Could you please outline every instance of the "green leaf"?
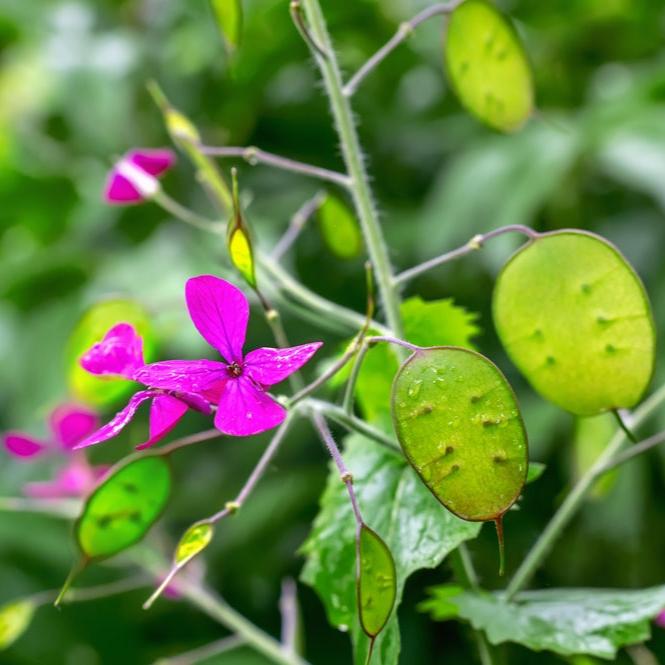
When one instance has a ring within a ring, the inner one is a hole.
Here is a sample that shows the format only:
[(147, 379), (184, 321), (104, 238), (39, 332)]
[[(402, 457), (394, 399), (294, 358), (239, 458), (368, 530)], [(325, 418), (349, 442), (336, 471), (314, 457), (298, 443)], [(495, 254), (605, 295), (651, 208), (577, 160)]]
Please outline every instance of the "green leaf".
[(241, 0), (211, 0), (211, 5), (217, 24), (228, 50), (232, 52), (239, 46), (241, 40), (243, 19), (243, 10)]
[[(425, 488), (399, 452), (389, 449), (357, 435), (346, 438), (345, 460), (354, 477), (354, 485), (364, 518), (370, 527), (381, 534), (394, 559), (396, 576), (396, 606), (398, 606), (406, 579), (416, 570), (435, 567), (461, 543), (476, 536), (481, 525), (460, 520), (444, 509)], [(330, 624), (352, 631), (355, 644), (356, 662), (363, 663), (367, 653), (368, 641), (361, 629), (357, 615), (355, 568), (355, 521), (345, 488), (332, 464), (327, 486), (321, 500), (321, 508), (310, 534), (302, 549), (307, 558), (302, 574), (302, 580), (314, 588), (324, 603)], [(385, 628), (376, 640), (375, 661), (384, 665), (394, 665), (397, 661), (400, 645), (396, 612), (393, 613)]]
[(182, 567), (206, 548), (212, 539), (214, 532), (212, 524), (205, 522), (201, 522), (190, 526), (181, 538), (177, 546), (174, 557), (174, 561), (175, 565)]
[[(471, 347), (471, 339), (479, 334), (480, 330), (477, 324), (477, 315), (455, 304), (452, 299), (425, 301), (416, 295), (403, 302), (401, 308), (405, 331), (405, 339), (420, 346), (449, 345)], [(390, 401), (393, 380), (399, 366), (394, 350), (387, 345), (381, 343), (367, 352), (357, 383), (356, 397), (364, 417), (369, 421), (391, 428)]]
[(655, 335), (650, 303), (640, 279), (619, 251), (604, 239), (589, 233), (568, 230), (543, 235), (527, 244), (508, 261), (498, 278), (493, 296), (493, 315), (498, 334), (510, 357), (536, 390), (555, 404), (577, 415), (587, 416), (622, 407), (629, 408), (638, 403), (649, 384), (654, 366)]
[(371, 637), (376, 637), (386, 625), (394, 605), (396, 594), (396, 578), (395, 565), (390, 550), (378, 534), (363, 524), (360, 530), (358, 549), (360, 558), (357, 591), (360, 623), (365, 633)]
[(327, 194), (319, 208), (317, 214), (320, 230), (323, 238), (331, 252), (341, 259), (352, 259), (359, 255), (363, 246), (363, 238), (357, 221), (352, 211), (339, 197)]
[(148, 315), (143, 306), (134, 301), (117, 299), (99, 302), (87, 310), (74, 329), (68, 342), (66, 353), (67, 357), (68, 379), (70, 390), (78, 399), (96, 406), (107, 406), (123, 396), (133, 384), (124, 379), (90, 374), (81, 367), (80, 358), (90, 347), (101, 340), (111, 327), (119, 323), (130, 323), (143, 338), (145, 359), (147, 363), (153, 358), (155, 343)]
[(524, 484), (528, 465), (526, 432), (514, 393), (499, 369), (485, 357), (468, 349), (449, 347), (419, 350), (406, 359), (395, 379), (392, 398), (392, 408), (396, 434), (406, 456), (425, 484), (443, 505), (461, 518), (475, 521), (498, 520), (518, 498)]
[(525, 484), (529, 484), (535, 481), (540, 478), (546, 469), (546, 465), (542, 463), (536, 462), (529, 462)]
[(449, 18), (444, 45), (444, 58), (448, 76), (462, 104), (476, 117), (493, 128), (503, 131), (512, 131), (520, 127), (531, 115), (533, 104), (533, 87), (530, 67), (525, 52), (518, 36), (508, 19), (504, 16), (490, 3), (484, 0), (466, 0), (453, 11)]
[[(552, 589), (520, 593), (513, 602), (504, 601), (499, 594), (463, 592), (452, 598), (447, 594), (442, 597), (443, 603), (441, 610), (446, 618), (447, 606), (452, 602), (457, 608), (460, 618), (470, 621), (473, 627), (484, 631), (492, 644), (515, 642), (535, 651), (549, 650), (561, 655), (589, 655), (610, 660), (614, 659), (618, 648), (647, 640), (650, 635), (650, 622), (665, 606), (665, 586), (640, 590), (568, 589)], [(440, 601), (437, 590), (433, 589), (434, 598), (420, 605), (436, 619), (439, 613)]]
[(169, 464), (163, 457), (154, 455), (136, 458), (117, 467), (95, 490), (89, 497), (75, 526), (75, 536), (80, 549), (86, 560), (105, 558), (114, 555), (141, 540), (163, 512), (171, 492), (171, 472)]
[(24, 599), (10, 602), (0, 607), (0, 650), (6, 649), (14, 643), (28, 628), (34, 614), (36, 606), (31, 600)]

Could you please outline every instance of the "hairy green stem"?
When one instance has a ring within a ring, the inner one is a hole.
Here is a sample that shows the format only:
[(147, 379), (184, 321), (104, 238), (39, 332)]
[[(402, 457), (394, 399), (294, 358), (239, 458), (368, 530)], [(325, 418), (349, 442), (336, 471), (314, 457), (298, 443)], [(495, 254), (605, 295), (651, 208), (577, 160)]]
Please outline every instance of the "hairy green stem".
[[(625, 432), (619, 428), (605, 449), (585, 474), (581, 477), (553, 516), (550, 521), (517, 570), (506, 590), (508, 600), (525, 587), (552, 547), (570, 521), (577, 512), (596, 480), (609, 469), (612, 461), (627, 439)], [(635, 427), (640, 424), (665, 402), (665, 385), (660, 388), (636, 410), (630, 421), (630, 426)]]
[(337, 129), (341, 149), (347, 172), (351, 178), (351, 191), (369, 255), (375, 272), (377, 286), (389, 327), (396, 336), (402, 336), (402, 326), (398, 293), (393, 283), (393, 274), (385, 241), (374, 204), (349, 101), (344, 95), (342, 78), (320, 5), (318, 0), (302, 0), (302, 4), (313, 37), (323, 50), (324, 55), (316, 49), (312, 51), (321, 72)]

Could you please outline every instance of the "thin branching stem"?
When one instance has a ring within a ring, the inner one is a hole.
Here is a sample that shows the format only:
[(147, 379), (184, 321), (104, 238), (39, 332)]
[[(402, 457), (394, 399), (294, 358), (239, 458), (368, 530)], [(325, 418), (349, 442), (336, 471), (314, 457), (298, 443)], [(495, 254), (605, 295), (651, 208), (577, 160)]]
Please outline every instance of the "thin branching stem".
[(273, 249), (270, 255), (274, 261), (279, 261), (295, 242), (307, 223), (320, 207), (325, 197), (325, 192), (320, 189), (316, 194), (306, 201), (302, 205), (291, 218), (288, 228), (276, 244)]
[(598, 477), (619, 466), (643, 454), (665, 442), (665, 431), (662, 431), (637, 443), (622, 453), (618, 454), (614, 457), (606, 464), (598, 470)]
[(399, 336), (403, 333), (398, 292), (393, 283), (393, 274), (388, 251), (383, 235), (364, 162), (363, 154), (354, 122), (353, 114), (349, 101), (342, 92), (343, 84), (338, 62), (329, 36), (325, 20), (318, 0), (301, 0), (310, 33), (326, 54), (325, 56), (315, 51), (314, 56), (321, 73), (335, 123), (346, 170), (351, 179), (350, 190), (370, 260), (375, 274), (377, 288), (389, 328), (393, 334)]
[(296, 583), (292, 578), (288, 577), (282, 581), (281, 593), (279, 605), (281, 617), (281, 642), (284, 648), (291, 652), (297, 652), (298, 632), (298, 608), (297, 587)]
[(402, 284), (409, 281), (423, 273), (448, 262), (467, 255), (482, 248), (485, 242), (493, 238), (509, 233), (517, 232), (523, 234), (530, 240), (536, 239), (540, 234), (529, 227), (522, 225), (517, 224), (513, 225), (508, 225), (483, 234), (476, 235), (463, 246), (426, 261), (402, 272), (396, 275), (394, 279), (396, 284)]
[(161, 658), (151, 665), (194, 665), (237, 648), (246, 644), (245, 640), (233, 634), (192, 650), (171, 657)]
[(216, 222), (205, 218), (195, 213), (179, 203), (168, 195), (162, 189), (153, 197), (153, 201), (176, 218), (183, 222), (200, 230), (220, 235), (224, 235), (225, 231), (225, 224), (222, 222)]
[(214, 428), (213, 428), (180, 438), (158, 449), (158, 453), (162, 455), (167, 455), (188, 446), (198, 443), (210, 440), (224, 436), (220, 431)]
[(60, 498), (56, 499), (43, 499), (23, 497), (0, 497), (0, 512), (24, 512), (42, 514), (64, 519), (75, 519), (79, 514), (83, 505), (81, 500), (75, 499)]
[(219, 147), (201, 145), (200, 150), (202, 154), (213, 157), (232, 158), (241, 158), (251, 165), (263, 164), (326, 181), (332, 182), (347, 189), (351, 184), (351, 179), (346, 174), (301, 162), (271, 153), (254, 146), (244, 147), (229, 147), (225, 146)]
[(453, 2), (436, 4), (425, 9), (411, 19), (400, 24), (396, 32), (390, 40), (368, 59), (343, 87), (343, 95), (351, 98), (365, 78), (375, 70), (387, 56), (406, 40), (418, 26), (434, 17), (450, 13), (462, 0), (454, 0)]

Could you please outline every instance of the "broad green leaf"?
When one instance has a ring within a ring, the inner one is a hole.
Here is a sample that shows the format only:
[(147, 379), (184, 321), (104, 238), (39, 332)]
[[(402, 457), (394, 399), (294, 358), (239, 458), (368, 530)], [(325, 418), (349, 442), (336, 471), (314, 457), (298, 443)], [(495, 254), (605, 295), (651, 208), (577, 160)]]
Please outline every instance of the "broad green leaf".
[(328, 194), (318, 209), (317, 215), (322, 236), (331, 252), (341, 259), (351, 259), (357, 257), (362, 250), (363, 240), (359, 226), (354, 214), (344, 202), (336, 196)]
[[(597, 460), (617, 430), (617, 423), (612, 414), (602, 414), (597, 416), (576, 418), (574, 434), (571, 451), (573, 458), (573, 474), (575, 479), (579, 479)], [(605, 496), (615, 485), (618, 475), (618, 468), (600, 477), (591, 489), (589, 497), (593, 499), (599, 499)]]
[(212, 524), (205, 522), (191, 525), (181, 538), (177, 546), (174, 557), (174, 563), (179, 566), (183, 566), (207, 547), (215, 533)]
[(610, 660), (614, 659), (619, 648), (647, 640), (650, 635), (650, 622), (665, 606), (665, 586), (640, 590), (568, 589), (552, 589), (520, 593), (513, 602), (507, 602), (498, 594), (463, 592), (452, 598), (447, 590), (440, 599), (437, 588), (430, 590), (434, 597), (422, 604), (421, 608), (431, 613), (434, 619), (438, 618), (440, 607), (444, 612), (444, 619), (449, 618), (449, 604), (455, 604), (460, 618), (468, 620), (474, 628), (483, 630), (492, 644), (516, 642), (534, 651), (549, 650), (561, 655), (589, 655)]
[(85, 402), (98, 406), (109, 405), (124, 395), (133, 384), (125, 379), (93, 375), (84, 370), (80, 364), (80, 358), (92, 345), (100, 341), (111, 327), (119, 323), (130, 323), (144, 339), (144, 357), (148, 363), (153, 357), (155, 344), (150, 322), (146, 311), (139, 303), (129, 300), (106, 300), (93, 305), (82, 317), (72, 332), (67, 347), (67, 361), (69, 386), (75, 396)]
[[(455, 304), (452, 299), (426, 301), (415, 295), (402, 303), (401, 311), (405, 329), (405, 338), (412, 343), (423, 346), (446, 345), (472, 347), (471, 339), (480, 333), (480, 329), (477, 324), (477, 315)], [(399, 364), (393, 349), (385, 344), (379, 344), (367, 352), (357, 383), (356, 398), (364, 417), (371, 422), (391, 428), (390, 399), (393, 379), (399, 368)]]
[(536, 462), (529, 462), (528, 466), (527, 475), (525, 483), (529, 484), (535, 481), (540, 478), (546, 469), (546, 465), (542, 463)]
[(466, 0), (453, 11), (449, 19), (444, 44), (444, 58), (448, 76), (463, 106), (483, 122), (500, 131), (512, 131), (520, 127), (531, 115), (533, 104), (533, 87), (530, 67), (520, 39), (508, 19), (500, 13), (493, 4), (485, 0)]
[(515, 395), (499, 369), (485, 357), (471, 350), (453, 347), (418, 350), (406, 360), (395, 379), (392, 398), (392, 408), (396, 434), (406, 456), (425, 484), (444, 506), (461, 518), (476, 521), (499, 520), (519, 496), (525, 481), (527, 470), (527, 437)]
[(378, 534), (365, 525), (361, 525), (358, 548), (360, 557), (357, 589), (360, 623), (365, 633), (371, 637), (376, 637), (386, 625), (394, 605), (396, 594), (396, 580), (395, 565), (390, 550)]
[[(344, 454), (345, 460), (354, 477), (354, 484), (364, 519), (383, 538), (393, 555), (396, 577), (396, 607), (399, 603), (406, 579), (416, 570), (435, 567), (461, 543), (476, 536), (480, 529), (480, 524), (462, 521), (444, 509), (423, 485), (400, 453), (357, 435), (347, 437)], [(314, 588), (324, 603), (329, 621), (335, 626), (352, 631), (356, 662), (364, 665), (369, 641), (362, 631), (357, 615), (356, 582), (355, 521), (345, 488), (335, 468), (331, 465), (327, 487), (321, 499), (321, 508), (310, 534), (302, 549), (307, 558), (302, 574), (302, 580)], [(396, 665), (400, 644), (396, 612), (394, 611), (385, 628), (377, 638), (374, 657), (382, 665)]]
[(528, 243), (509, 260), (497, 280), (493, 298), (493, 315), (498, 334), (510, 357), (536, 390), (555, 404), (577, 415), (587, 416), (622, 407), (629, 408), (638, 403), (649, 384), (653, 370), (655, 338), (651, 307), (640, 279), (619, 251), (604, 239), (589, 233), (571, 230), (546, 234)]
[(85, 503), (82, 514), (76, 522), (75, 533), (80, 550), (87, 560), (112, 556), (141, 540), (164, 510), (171, 491), (171, 473), (169, 464), (162, 456), (144, 456), (122, 464), (98, 486)]
[(211, 0), (211, 4), (219, 30), (229, 51), (233, 51), (239, 46), (242, 34), (243, 15), (242, 0)]
[(28, 628), (34, 614), (36, 607), (34, 603), (28, 599), (24, 599), (10, 602), (0, 607), (0, 651), (5, 649), (12, 645)]

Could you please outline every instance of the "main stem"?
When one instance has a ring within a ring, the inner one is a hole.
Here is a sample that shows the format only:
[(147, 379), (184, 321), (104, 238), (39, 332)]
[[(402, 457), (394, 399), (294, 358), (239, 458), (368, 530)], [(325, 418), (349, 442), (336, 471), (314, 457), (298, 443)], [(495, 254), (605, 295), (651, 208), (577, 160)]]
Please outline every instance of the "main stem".
[(351, 181), (350, 188), (367, 248), (375, 273), (377, 287), (384, 307), (387, 322), (394, 335), (399, 337), (403, 336), (398, 294), (393, 282), (393, 274), (386, 245), (373, 201), (367, 174), (364, 166), (361, 148), (353, 119), (350, 103), (343, 93), (343, 84), (339, 67), (318, 0), (301, 0), (303, 5), (312, 35), (325, 52), (325, 56), (313, 49), (313, 53), (322, 74), (339, 138), (343, 157)]

